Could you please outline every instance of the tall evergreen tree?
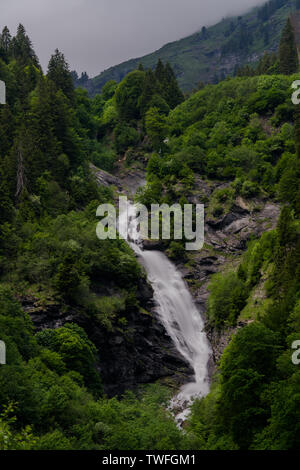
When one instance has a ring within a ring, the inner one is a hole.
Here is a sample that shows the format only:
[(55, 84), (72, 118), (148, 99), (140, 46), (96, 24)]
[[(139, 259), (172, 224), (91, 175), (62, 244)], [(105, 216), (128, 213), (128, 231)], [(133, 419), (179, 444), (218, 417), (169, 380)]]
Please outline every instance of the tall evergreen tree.
[(1, 36), (0, 43), (0, 47), (7, 53), (8, 53), (11, 43), (11, 35), (9, 30), (7, 26), (6, 25), (3, 29)]
[(184, 96), (179, 87), (173, 70), (171, 66), (168, 61), (165, 66), (159, 58), (155, 71), (156, 78), (160, 84), (161, 90), (161, 94), (171, 109), (175, 108), (179, 104), (184, 100)]
[(287, 75), (291, 74), (296, 73), (299, 67), (299, 62), (297, 48), (295, 42), (294, 33), (292, 25), (290, 19), (288, 19), (282, 33), (279, 49), (279, 69), (280, 73)]
[(143, 116), (144, 116), (148, 109), (149, 109), (151, 100), (154, 94), (159, 92), (159, 85), (158, 83), (155, 75), (151, 69), (150, 69), (146, 71), (143, 89), (142, 93), (139, 99), (139, 105), (142, 117)]
[(165, 78), (167, 86), (167, 91), (166, 98), (165, 98), (171, 109), (174, 108), (182, 102), (184, 101), (184, 97), (178, 85), (178, 83), (174, 72), (169, 62), (167, 62), (165, 68)]
[(12, 53), (14, 58), (23, 65), (28, 65), (32, 64), (38, 68), (40, 68), (39, 62), (32, 45), (32, 43), (29, 37), (26, 33), (26, 31), (23, 25), (19, 24), (16, 36), (12, 39), (11, 43)]
[(62, 91), (68, 99), (72, 102), (74, 101), (74, 85), (71, 72), (70, 72), (68, 63), (66, 61), (63, 53), (56, 49), (54, 55), (52, 55), (50, 61), (49, 61), (47, 77), (54, 82), (57, 89)]
[(0, 37), (0, 58), (1, 58), (6, 62), (8, 62), (8, 59), (11, 42), (11, 36), (8, 28), (5, 26)]
[(163, 83), (165, 76), (165, 70), (163, 62), (159, 59), (156, 66), (155, 71), (155, 75), (157, 80), (161, 83)]

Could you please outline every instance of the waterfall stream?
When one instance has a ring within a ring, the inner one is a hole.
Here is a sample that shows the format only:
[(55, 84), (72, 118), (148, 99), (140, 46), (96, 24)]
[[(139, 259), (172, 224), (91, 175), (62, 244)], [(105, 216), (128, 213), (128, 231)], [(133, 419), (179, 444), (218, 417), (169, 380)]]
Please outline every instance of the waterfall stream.
[(136, 209), (134, 203), (128, 202), (126, 211), (119, 216), (119, 233), (128, 242), (139, 258), (147, 273), (150, 282), (153, 288), (157, 312), (167, 332), (172, 339), (177, 349), (195, 371), (194, 382), (186, 383), (171, 401), (170, 408), (175, 412), (177, 422), (182, 424), (189, 412), (189, 407), (193, 398), (205, 396), (209, 391), (208, 363), (211, 353), (210, 345), (203, 330), (204, 322), (182, 277), (174, 265), (163, 252), (143, 250), (136, 220)]

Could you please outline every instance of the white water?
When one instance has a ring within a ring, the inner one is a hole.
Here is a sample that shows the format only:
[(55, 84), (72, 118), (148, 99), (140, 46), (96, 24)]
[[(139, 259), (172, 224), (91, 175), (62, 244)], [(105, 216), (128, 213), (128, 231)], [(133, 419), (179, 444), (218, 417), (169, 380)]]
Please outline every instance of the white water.
[(140, 259), (145, 268), (154, 291), (154, 297), (157, 307), (157, 312), (167, 332), (172, 339), (177, 349), (193, 368), (195, 373), (194, 381), (183, 386), (177, 396), (173, 398), (170, 406), (177, 414), (176, 418), (178, 422), (183, 422), (189, 412), (189, 406), (194, 398), (205, 396), (209, 391), (208, 363), (211, 353), (210, 346), (203, 330), (204, 324), (202, 317), (196, 307), (191, 295), (180, 274), (175, 267), (164, 254), (158, 251), (146, 251), (142, 249), (140, 236), (136, 219), (136, 210), (134, 205), (129, 202), (126, 211), (119, 216), (119, 231), (122, 237), (128, 242)]

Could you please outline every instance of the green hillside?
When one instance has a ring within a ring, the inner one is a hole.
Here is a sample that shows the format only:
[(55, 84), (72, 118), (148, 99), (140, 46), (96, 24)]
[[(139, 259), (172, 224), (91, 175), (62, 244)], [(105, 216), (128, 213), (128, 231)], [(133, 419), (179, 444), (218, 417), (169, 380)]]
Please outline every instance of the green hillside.
[[(279, 46), (278, 69), (289, 68), (289, 73), (238, 77), (207, 85), (184, 101), (171, 68), (159, 62), (155, 72), (138, 70), (127, 75), (118, 86), (111, 82), (92, 100), (84, 89), (74, 90), (69, 69), (63, 54), (56, 50), (44, 75), (25, 29), (21, 24), (14, 38), (5, 27), (0, 37), (0, 79), (7, 83), (7, 103), (0, 110), (0, 333), (7, 350), (7, 361), (0, 368), (0, 450), (148, 450), (300, 450), (300, 369), (293, 353), (300, 333), (300, 111), (291, 102), (291, 85), (298, 75), (291, 26), (287, 21)], [(139, 171), (146, 177), (146, 184), (135, 196), (148, 207), (153, 203), (204, 203), (206, 207), (206, 234), (204, 250), (186, 253), (183, 240), (166, 240), (161, 249), (183, 270), (191, 290), (207, 288), (208, 297), (206, 330), (218, 336), (229, 330), (232, 337), (220, 360), (215, 360), (216, 374), (212, 377), (211, 392), (203, 399), (195, 400), (183, 430), (178, 428), (169, 407), (170, 399), (185, 379), (186, 364), (172, 349), (171, 340), (155, 315), (153, 292), (133, 251), (122, 239), (100, 240), (96, 237), (96, 209), (100, 203), (114, 203), (120, 192), (111, 181), (120, 182)], [(91, 162), (102, 170), (115, 172), (105, 182), (97, 181), (90, 169)], [(277, 208), (271, 221), (266, 216), (266, 208)], [(203, 274), (211, 277), (206, 288), (203, 283)]]
[(199, 32), (180, 40), (168, 44), (153, 53), (140, 58), (130, 60), (106, 70), (94, 78), (82, 83), (89, 91), (93, 95), (100, 91), (104, 84), (111, 79), (119, 82), (131, 71), (137, 68), (138, 64), (142, 63), (144, 67), (153, 68), (160, 57), (164, 62), (169, 61), (173, 68), (182, 90), (187, 91), (197, 88), (199, 82), (214, 83), (228, 75), (232, 75), (237, 67), (247, 63), (255, 63), (266, 51), (273, 52), (277, 50), (281, 31), (289, 13), (296, 8), (294, 0), (272, 0), (264, 6), (253, 9), (242, 17), (228, 18), (209, 28), (204, 28)]

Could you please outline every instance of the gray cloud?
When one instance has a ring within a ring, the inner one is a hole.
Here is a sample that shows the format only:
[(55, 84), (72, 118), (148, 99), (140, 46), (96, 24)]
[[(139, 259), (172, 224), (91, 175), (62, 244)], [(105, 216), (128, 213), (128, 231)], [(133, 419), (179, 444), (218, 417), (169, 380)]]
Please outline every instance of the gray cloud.
[(254, 6), (264, 4), (266, 0), (130, 0), (0, 0), (1, 10), (1, 27), (7, 24), (13, 34), (19, 22), (23, 23), (34, 44), (37, 53), (44, 68), (55, 48), (59, 48), (66, 56), (71, 68), (80, 72), (85, 70), (92, 76), (97, 74), (104, 69), (128, 59), (138, 57), (156, 50), (166, 43), (179, 39), (198, 30), (203, 26), (208, 26), (231, 14), (239, 14)]

